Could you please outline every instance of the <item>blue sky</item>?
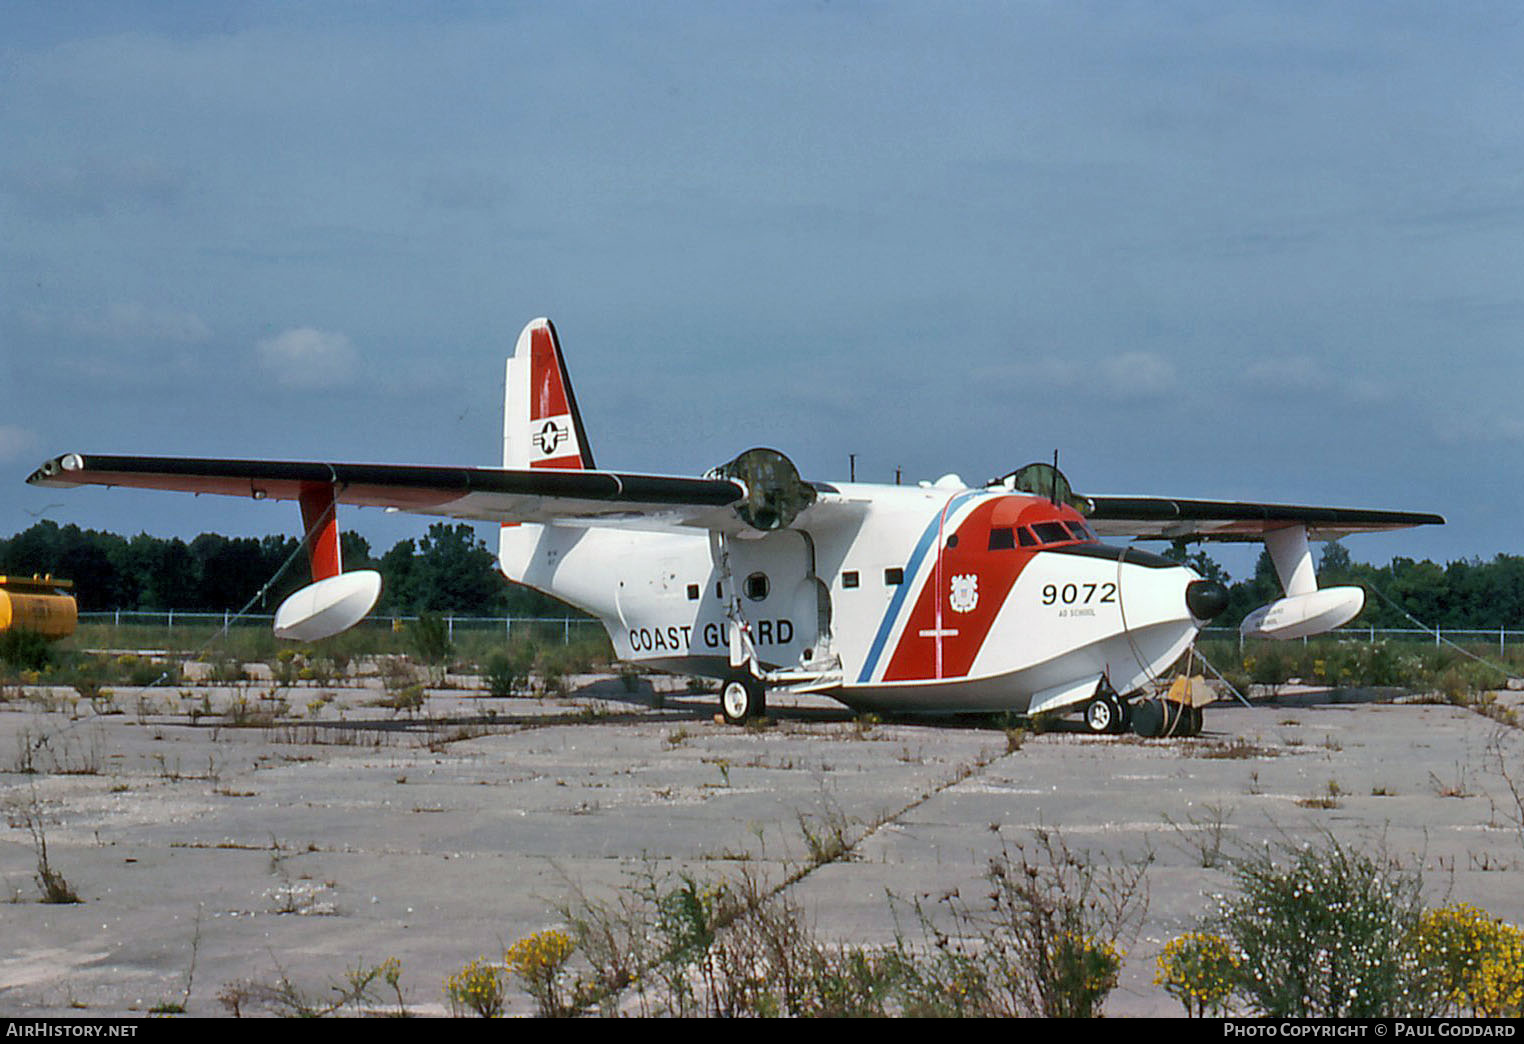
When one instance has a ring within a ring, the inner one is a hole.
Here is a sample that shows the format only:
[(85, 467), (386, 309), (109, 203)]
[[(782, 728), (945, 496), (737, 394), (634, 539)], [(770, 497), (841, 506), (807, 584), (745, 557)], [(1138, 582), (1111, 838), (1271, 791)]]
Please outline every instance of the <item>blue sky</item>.
[[(1524, 553), (1515, 459), (1524, 442), (1518, 399), (1524, 326), (1524, 16), (1515, 5), (1216, 3), (280, 4), (10, 2), (0, 12), (0, 245), (0, 533), (18, 532), (39, 516), (134, 534), (295, 531), (296, 507), (132, 492), (33, 490), (21, 481), (43, 458), (67, 451), (491, 464), (498, 460), (502, 359), (528, 318), (555, 319), (599, 464), (628, 470), (697, 473), (759, 443), (786, 451), (810, 478), (843, 478), (852, 452), (862, 479), (988, 478), (1058, 450), (1076, 489), (1438, 510), (1452, 519), (1444, 529), (1351, 539), (1356, 559)], [(344, 520), (383, 549), (429, 521), (355, 511)]]

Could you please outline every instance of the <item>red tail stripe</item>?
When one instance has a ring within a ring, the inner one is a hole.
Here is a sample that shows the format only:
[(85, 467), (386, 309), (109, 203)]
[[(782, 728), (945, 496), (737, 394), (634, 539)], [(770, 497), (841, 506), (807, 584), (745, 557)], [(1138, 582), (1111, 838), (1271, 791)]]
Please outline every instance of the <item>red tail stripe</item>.
[(570, 412), (566, 392), (561, 379), (561, 370), (551, 331), (543, 325), (531, 331), (530, 350), (531, 399), (530, 404), (530, 421), (564, 415)]

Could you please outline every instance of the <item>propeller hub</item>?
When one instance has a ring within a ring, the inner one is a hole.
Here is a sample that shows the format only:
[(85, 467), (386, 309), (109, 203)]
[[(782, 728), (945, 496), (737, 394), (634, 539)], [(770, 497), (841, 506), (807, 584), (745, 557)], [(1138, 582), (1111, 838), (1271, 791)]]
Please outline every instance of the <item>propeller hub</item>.
[(1229, 599), (1228, 592), (1225, 586), (1217, 581), (1205, 580), (1196, 580), (1186, 586), (1186, 604), (1193, 618), (1205, 622), (1212, 620), (1223, 612), (1227, 607)]

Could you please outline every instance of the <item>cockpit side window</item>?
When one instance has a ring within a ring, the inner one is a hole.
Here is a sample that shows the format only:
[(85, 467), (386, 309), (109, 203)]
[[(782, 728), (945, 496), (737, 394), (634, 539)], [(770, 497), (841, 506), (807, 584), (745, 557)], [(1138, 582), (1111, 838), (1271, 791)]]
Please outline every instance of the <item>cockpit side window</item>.
[(1017, 533), (1020, 547), (1035, 547), (1039, 542), (1030, 529), (1026, 526), (1021, 526)]
[(1032, 528), (1042, 543), (1053, 543), (1068, 542), (1074, 539), (1061, 522), (1040, 522), (1034, 524)]
[(1095, 534), (1083, 522), (1069, 521), (1065, 523), (1075, 539), (1088, 542), (1097, 540)]
[(992, 551), (1005, 550), (1012, 550), (1016, 547), (1014, 534), (1012, 528), (990, 528), (988, 549)]

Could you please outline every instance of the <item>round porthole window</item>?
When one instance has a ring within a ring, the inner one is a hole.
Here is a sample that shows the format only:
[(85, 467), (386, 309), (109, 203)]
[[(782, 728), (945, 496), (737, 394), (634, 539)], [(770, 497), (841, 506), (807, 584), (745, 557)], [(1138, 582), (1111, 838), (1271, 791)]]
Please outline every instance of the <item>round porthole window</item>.
[(765, 600), (769, 592), (769, 582), (765, 573), (757, 572), (748, 576), (744, 583), (744, 593), (750, 600), (757, 601)]

